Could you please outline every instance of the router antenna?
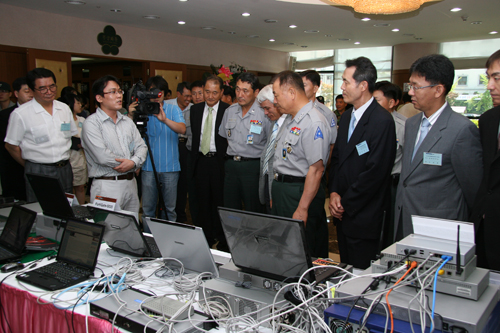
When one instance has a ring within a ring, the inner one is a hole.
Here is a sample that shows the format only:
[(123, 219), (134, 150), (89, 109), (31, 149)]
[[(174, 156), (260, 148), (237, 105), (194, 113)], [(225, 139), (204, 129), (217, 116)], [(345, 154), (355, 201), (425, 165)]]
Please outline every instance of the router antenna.
[(457, 227), (457, 241), (456, 266), (456, 273), (457, 275), (461, 275), (462, 272), (460, 256), (460, 224), (458, 224)]

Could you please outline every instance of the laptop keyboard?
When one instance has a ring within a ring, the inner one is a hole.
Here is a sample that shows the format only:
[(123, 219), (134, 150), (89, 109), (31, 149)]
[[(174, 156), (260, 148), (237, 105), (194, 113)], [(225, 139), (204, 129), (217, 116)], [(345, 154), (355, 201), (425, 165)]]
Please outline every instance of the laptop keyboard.
[(8, 258), (13, 256), (16, 255), (12, 252), (8, 250), (1, 247), (0, 248), (0, 259)]
[(74, 213), (76, 218), (83, 219), (89, 219), (93, 218), (93, 216), (87, 207), (83, 206), (72, 206), (72, 209)]
[(162, 256), (160, 251), (153, 237), (144, 236), (145, 239), (152, 253), (150, 255), (153, 257), (157, 258), (161, 258)]
[(87, 270), (78, 268), (61, 262), (58, 262), (41, 267), (36, 270), (38, 273), (42, 273), (48, 275), (49, 275), (63, 283), (67, 284), (73, 281), (78, 280), (82, 278), (84, 279), (91, 275), (91, 272)]

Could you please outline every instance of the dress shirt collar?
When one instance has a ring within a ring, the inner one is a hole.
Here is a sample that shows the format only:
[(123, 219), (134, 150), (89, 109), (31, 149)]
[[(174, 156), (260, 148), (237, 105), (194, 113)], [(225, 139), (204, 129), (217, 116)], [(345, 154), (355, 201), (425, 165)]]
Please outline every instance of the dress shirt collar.
[[(431, 127), (433, 126), (439, 117), (442, 113), (444, 109), (447, 105), (447, 103), (446, 101), (440, 109), (439, 109), (428, 118), (427, 119), (429, 122)], [(425, 115), (422, 111), (422, 117), (421, 122), (422, 124), (423, 119), (427, 117)]]
[(353, 106), (352, 116), (356, 117), (355, 118), (355, 127), (369, 106), (373, 102), (374, 98), (372, 96), (369, 101), (364, 104), (358, 109), (355, 109)]
[(299, 123), (302, 119), (314, 106), (313, 102), (310, 101), (300, 109), (295, 116), (292, 121), (294, 121), (297, 123)]
[[(33, 103), (33, 106), (35, 113), (40, 113), (45, 112), (50, 115), (40, 103), (34, 98), (29, 102)], [(58, 110), (62, 110), (61, 109), (55, 100), (54, 100), (52, 104), (52, 114), (54, 114), (54, 111)]]
[[(214, 112), (215, 110), (215, 114), (217, 113), (219, 105), (220, 105), (220, 101), (219, 101), (213, 106), (212, 107)], [(205, 103), (205, 105), (204, 112), (207, 113), (208, 111), (209, 106)]]
[[(109, 119), (109, 121), (113, 122), (114, 123), (113, 119), (107, 114), (99, 107), (98, 107), (96, 111), (96, 113), (100, 120), (103, 122)], [(117, 123), (125, 117), (121, 114), (121, 113), (117, 111), (117, 119), (116, 123)]]

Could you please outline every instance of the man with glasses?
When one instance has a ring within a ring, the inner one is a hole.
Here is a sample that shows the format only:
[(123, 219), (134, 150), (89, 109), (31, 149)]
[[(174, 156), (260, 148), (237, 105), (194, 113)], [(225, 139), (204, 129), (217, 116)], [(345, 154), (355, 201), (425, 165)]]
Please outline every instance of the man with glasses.
[(94, 202), (96, 195), (116, 199), (121, 209), (137, 213), (139, 212), (140, 205), (134, 171), (138, 171), (146, 159), (148, 149), (135, 124), (130, 118), (118, 112), (122, 107), (122, 99), (123, 93), (118, 79), (111, 75), (107, 75), (96, 80), (93, 85), (92, 91), (98, 107), (95, 113), (88, 117), (83, 124), (82, 137), (82, 143), (86, 154), (89, 176), (94, 178), (91, 189), (91, 202)]
[(454, 220), (467, 221), (472, 206), (482, 178), (482, 152), (478, 128), (464, 116), (454, 112), (446, 101), (446, 96), (451, 89), (454, 79), (454, 66), (446, 56), (434, 54), (423, 57), (414, 62), (410, 69), (410, 89), (409, 94), (416, 109), (421, 110), (423, 113), (408, 119), (405, 126), (405, 148), (403, 152), (401, 173), (396, 197), (395, 212), (395, 241), (399, 240), (413, 232), (411, 216), (417, 215)]
[[(7, 150), (16, 161), (25, 167), (25, 173), (45, 175), (59, 178), (65, 191), (72, 194), (73, 175), (69, 159), (71, 143), (71, 137), (77, 133), (77, 128), (74, 122), (72, 113), (67, 105), (55, 100), (57, 90), (56, 79), (52, 71), (42, 68), (37, 68), (27, 73), (26, 79), (28, 86), (33, 92), (34, 98), (13, 111), (10, 117), (5, 141)], [(36, 197), (28, 182), (26, 182), (26, 194), (28, 203), (36, 201)]]

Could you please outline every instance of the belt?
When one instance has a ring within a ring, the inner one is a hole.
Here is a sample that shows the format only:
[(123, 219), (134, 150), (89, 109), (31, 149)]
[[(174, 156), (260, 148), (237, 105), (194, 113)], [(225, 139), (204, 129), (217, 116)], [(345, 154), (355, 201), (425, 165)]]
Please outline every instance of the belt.
[(66, 166), (69, 162), (69, 160), (63, 160), (53, 163), (36, 163), (39, 164), (47, 166), (62, 167)]
[(260, 160), (260, 158), (251, 158), (239, 156), (236, 156), (226, 155), (226, 159), (231, 159), (238, 162), (243, 161), (249, 161)]
[(296, 183), (305, 183), (306, 177), (298, 177), (294, 176), (286, 175), (275, 173), (274, 176), (274, 180), (279, 181), (277, 182)]
[(216, 156), (218, 154), (215, 152), (209, 152), (206, 154), (202, 154), (204, 153), (199, 152), (199, 155), (203, 157), (211, 158)]
[(187, 142), (187, 137), (178, 137), (180, 143), (181, 142)]
[(100, 180), (131, 180), (134, 178), (134, 174), (133, 172), (129, 172), (129, 173), (117, 176), (110, 176), (96, 177), (93, 179)]

